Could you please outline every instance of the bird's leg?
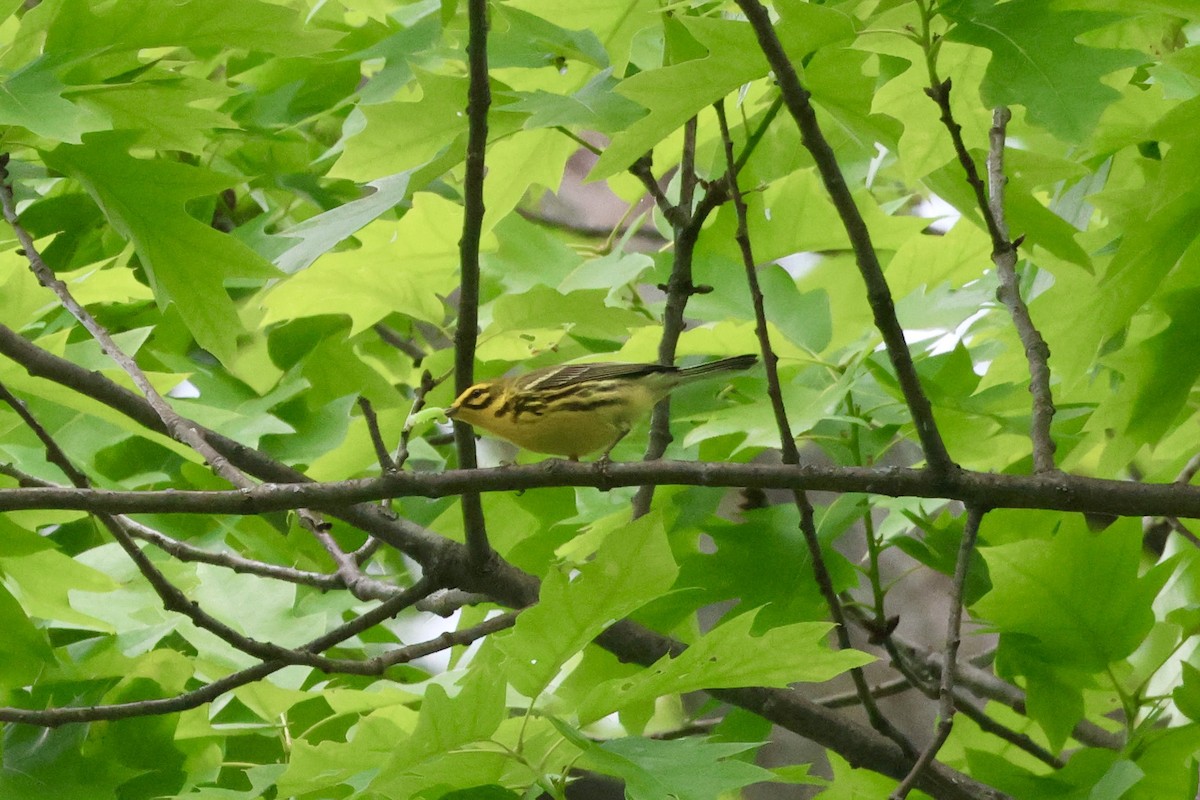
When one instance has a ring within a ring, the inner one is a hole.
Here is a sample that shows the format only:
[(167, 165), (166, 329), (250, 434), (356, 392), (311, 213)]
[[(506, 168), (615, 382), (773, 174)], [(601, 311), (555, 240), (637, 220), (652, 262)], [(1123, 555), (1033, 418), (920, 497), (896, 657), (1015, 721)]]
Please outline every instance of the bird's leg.
[(603, 467), (611, 463), (611, 453), (617, 445), (631, 430), (631, 426), (627, 423), (620, 426), (616, 437), (605, 450), (596, 463)]

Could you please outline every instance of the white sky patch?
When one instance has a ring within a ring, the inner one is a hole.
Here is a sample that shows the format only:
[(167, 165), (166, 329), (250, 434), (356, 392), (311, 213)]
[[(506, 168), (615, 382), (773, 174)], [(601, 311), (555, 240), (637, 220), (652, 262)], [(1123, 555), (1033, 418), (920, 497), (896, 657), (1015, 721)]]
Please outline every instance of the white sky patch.
[(201, 396), (200, 390), (191, 382), (185, 379), (167, 392), (167, 396), (178, 399), (195, 399)]

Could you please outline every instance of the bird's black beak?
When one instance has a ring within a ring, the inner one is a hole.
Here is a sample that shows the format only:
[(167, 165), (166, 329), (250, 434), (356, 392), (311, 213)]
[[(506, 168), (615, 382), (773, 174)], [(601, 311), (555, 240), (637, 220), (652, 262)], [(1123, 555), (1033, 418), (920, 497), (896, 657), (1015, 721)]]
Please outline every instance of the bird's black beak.
[(444, 413), (447, 418), (453, 419), (457, 415), (458, 411), (457, 406), (452, 406), (446, 409)]

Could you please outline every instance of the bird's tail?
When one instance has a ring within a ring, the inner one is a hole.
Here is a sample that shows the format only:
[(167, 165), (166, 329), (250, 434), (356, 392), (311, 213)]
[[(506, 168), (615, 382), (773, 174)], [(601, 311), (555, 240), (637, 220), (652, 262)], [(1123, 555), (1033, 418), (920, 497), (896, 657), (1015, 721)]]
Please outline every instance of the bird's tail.
[(713, 373), (727, 371), (745, 370), (755, 365), (759, 359), (756, 354), (744, 354), (714, 361), (690, 367), (682, 368), (679, 373), (680, 377), (687, 379), (703, 376)]

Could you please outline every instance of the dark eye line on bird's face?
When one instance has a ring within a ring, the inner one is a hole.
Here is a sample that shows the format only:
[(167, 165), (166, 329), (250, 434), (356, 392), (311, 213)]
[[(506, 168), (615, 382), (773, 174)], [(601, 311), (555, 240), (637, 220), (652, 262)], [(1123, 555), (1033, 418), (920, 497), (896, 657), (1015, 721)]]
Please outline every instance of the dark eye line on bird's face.
[(487, 408), (492, 404), (494, 399), (490, 388), (486, 387), (477, 387), (469, 392), (463, 399), (460, 405), (468, 409), (477, 411)]

